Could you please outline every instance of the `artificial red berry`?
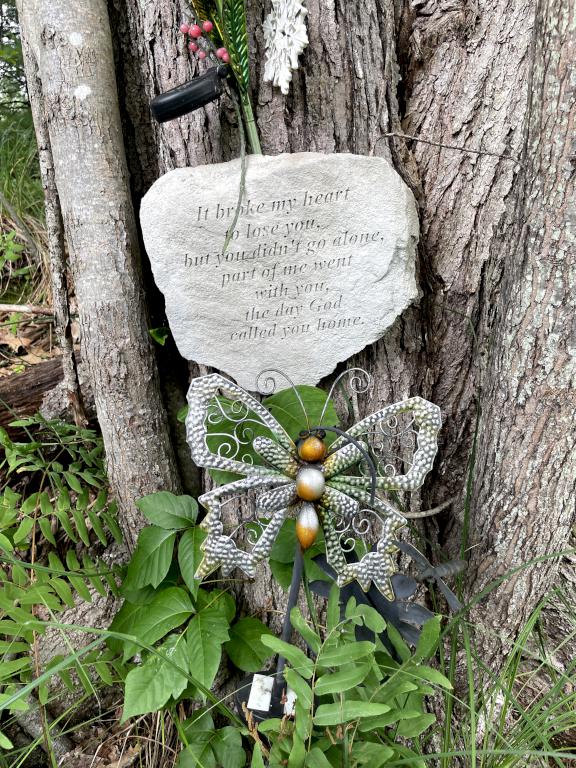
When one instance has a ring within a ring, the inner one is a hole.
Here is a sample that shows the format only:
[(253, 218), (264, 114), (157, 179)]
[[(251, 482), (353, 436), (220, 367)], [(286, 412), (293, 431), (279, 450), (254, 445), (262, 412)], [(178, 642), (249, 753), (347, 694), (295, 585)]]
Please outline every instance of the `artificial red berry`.
[(202, 35), (202, 30), (199, 25), (195, 24), (191, 26), (190, 25), (189, 32), (190, 36), (196, 39), (200, 38)]
[(183, 24), (180, 25), (180, 30), (183, 34), (187, 34), (188, 33), (190, 28), (188, 24), (183, 23)]
[(227, 51), (222, 57), (222, 61), (225, 63), (229, 63), (230, 61), (230, 57)]
[(204, 60), (206, 58), (206, 54), (204, 51), (200, 50), (198, 53), (198, 57), (200, 60)]
[(207, 20), (202, 23), (202, 28), (206, 33), (210, 33), (213, 29), (213, 24), (211, 21)]
[(223, 47), (222, 47), (218, 49), (217, 48), (216, 55), (217, 57), (221, 59), (223, 59), (224, 56), (227, 55), (227, 49)]
[(198, 50), (198, 45), (194, 42), (190, 42), (189, 45), (189, 49), (193, 52), (199, 51)]

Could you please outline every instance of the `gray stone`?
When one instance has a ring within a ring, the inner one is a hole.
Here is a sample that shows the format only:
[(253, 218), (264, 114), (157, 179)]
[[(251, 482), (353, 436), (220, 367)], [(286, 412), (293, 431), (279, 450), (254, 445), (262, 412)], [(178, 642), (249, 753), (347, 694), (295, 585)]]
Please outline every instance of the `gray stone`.
[(144, 197), (140, 213), (144, 240), (157, 285), (165, 296), (167, 316), (176, 343), (183, 357), (218, 369), (233, 377), (242, 386), (254, 391), (258, 374), (265, 368), (279, 368), (299, 384), (315, 384), (353, 354), (379, 338), (418, 294), (415, 278), (415, 253), (418, 236), (418, 219), (413, 195), (389, 163), (381, 158), (344, 154), (297, 153), (274, 156), (249, 156), (241, 211), (228, 246), (224, 249), (227, 230), (234, 224), (241, 174), (241, 161), (174, 170), (158, 180)]

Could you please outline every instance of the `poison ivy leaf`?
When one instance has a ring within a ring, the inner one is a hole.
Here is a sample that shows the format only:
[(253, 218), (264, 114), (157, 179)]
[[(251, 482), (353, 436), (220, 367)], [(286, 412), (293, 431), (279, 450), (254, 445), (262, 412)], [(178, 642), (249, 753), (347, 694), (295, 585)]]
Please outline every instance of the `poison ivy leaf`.
[(272, 655), (269, 649), (261, 641), (261, 636), (265, 634), (272, 634), (266, 625), (256, 618), (247, 617), (241, 619), (232, 626), (229, 633), (230, 639), (224, 646), (225, 651), (236, 667), (247, 672), (256, 672), (260, 670), (264, 661)]
[(212, 743), (215, 738), (215, 731), (200, 731), (193, 733), (185, 749), (180, 753), (176, 764), (177, 768), (217, 768), (216, 759), (212, 747)]
[[(125, 602), (110, 626), (111, 631), (142, 638), (147, 645), (151, 645), (184, 622), (195, 611), (187, 591), (181, 588), (172, 587), (161, 591), (148, 605), (135, 605)], [(109, 638), (108, 643), (114, 652), (124, 651), (123, 656), (124, 661), (130, 659), (141, 647), (138, 643), (114, 638)]]
[(344, 700), (346, 701), (330, 704), (321, 704), (316, 710), (314, 718), (314, 723), (318, 726), (335, 726), (351, 720), (356, 720), (365, 717), (373, 717), (388, 712), (391, 708), (385, 704), (370, 702), (359, 700)]
[(216, 604), (209, 604), (198, 612), (190, 622), (186, 633), (188, 650), (189, 655), (193, 662), (194, 677), (207, 688), (211, 687), (220, 664), (222, 650), (221, 644), (229, 639), (229, 620), (220, 607)]
[(212, 746), (218, 766), (225, 768), (244, 768), (246, 761), (246, 755), (242, 745), (242, 738), (240, 733), (235, 727), (228, 726), (217, 730)]
[(235, 616), (236, 608), (234, 598), (227, 592), (223, 590), (216, 590), (208, 591), (200, 588), (197, 597), (197, 611), (209, 609), (221, 614), (227, 621), (229, 625)]
[(164, 530), (155, 526), (150, 526), (143, 529), (139, 535), (137, 547), (130, 561), (125, 581), (127, 590), (142, 587), (150, 584), (156, 588), (163, 580), (167, 574), (172, 562), (172, 554), (176, 535), (176, 531)]
[(317, 681), (315, 687), (315, 694), (319, 696), (334, 693), (343, 692), (360, 685), (368, 675), (371, 667), (371, 663), (355, 664), (350, 663), (344, 666), (338, 672), (331, 674), (323, 674)]
[(167, 530), (179, 530), (191, 527), (195, 524), (198, 512), (198, 506), (195, 499), (186, 495), (177, 496), (167, 491), (161, 491), (141, 498), (136, 502), (137, 506), (151, 523)]
[(200, 528), (196, 526), (187, 530), (182, 535), (178, 547), (178, 563), (180, 568), (180, 572), (185, 583), (194, 598), (196, 597), (200, 584), (200, 580), (194, 577), (195, 572), (202, 558), (201, 545), (207, 534)]
[(127, 675), (125, 685), (125, 695), (122, 722), (133, 716), (157, 711), (163, 708), (170, 698), (178, 698), (185, 689), (189, 682), (186, 675), (175, 668), (174, 664), (188, 672), (188, 657), (184, 633), (177, 635), (172, 635), (158, 648), (158, 652), (171, 661), (151, 655), (144, 664), (133, 669)]

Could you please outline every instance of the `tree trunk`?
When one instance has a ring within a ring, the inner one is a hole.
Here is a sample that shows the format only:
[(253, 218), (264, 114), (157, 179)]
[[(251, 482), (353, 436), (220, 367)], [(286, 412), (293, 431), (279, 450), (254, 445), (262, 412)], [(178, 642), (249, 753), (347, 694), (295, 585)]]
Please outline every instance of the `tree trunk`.
[[(570, 143), (575, 91), (567, 72), (575, 41), (570, 6), (558, 0), (504, 0), (444, 3), (434, 0), (307, 1), (309, 42), (288, 98), (262, 80), (264, 51), (262, 24), (269, 2), (248, 0), (253, 100), (264, 153), (312, 151), (370, 154), (388, 157), (416, 193), (420, 206), (422, 232), (418, 272), (424, 298), (398, 321), (382, 340), (349, 362), (369, 368), (378, 383), (366, 411), (416, 393), (439, 403), (445, 419), (436, 471), (424, 491), (422, 503), (430, 507), (456, 496), (457, 500), (428, 533), (453, 550), (474, 546), (469, 579), (470, 595), (511, 567), (563, 548), (574, 519), (574, 436), (569, 432), (574, 410), (574, 290), (568, 282), (576, 260), (568, 207), (575, 179)], [(135, 207), (151, 183), (170, 168), (229, 160), (239, 153), (234, 111), (226, 100), (162, 126), (153, 125), (147, 108), (151, 98), (196, 74), (178, 27), (186, 17), (187, 4), (175, 0), (109, 0), (124, 133)], [(490, 595), (479, 619), (511, 636), (550, 585), (559, 561), (549, 560), (517, 575)], [(75, 147), (84, 130), (81, 103), (56, 121), (51, 90), (45, 92), (53, 142)], [(35, 15), (39, 44), (51, 57), (62, 26), (48, 9)], [(85, 344), (111, 330), (109, 317), (98, 329), (93, 291), (82, 292)], [(123, 198), (120, 218), (101, 222), (99, 243), (124, 226), (132, 247), (135, 242), (130, 207)], [(131, 402), (110, 393), (96, 401), (104, 420), (131, 414)], [(67, 218), (69, 241), (94, 250), (91, 222)], [(69, 183), (81, 200), (96, 196), (71, 166), (59, 181), (69, 205)], [(471, 512), (465, 515), (463, 497), (474, 436), (476, 441)], [(107, 45), (99, 32), (96, 69), (105, 68), (105, 93), (112, 89)], [(249, 606), (262, 605), (270, 582), (245, 590)], [(124, 192), (126, 176), (121, 162), (106, 192), (106, 202), (115, 200), (119, 178)], [(164, 438), (146, 446), (167, 456)], [(100, 6), (100, 0), (85, 0), (83, 14)], [(92, 136), (89, 152), (103, 152)], [(117, 312), (128, 295), (118, 294)], [(143, 468), (135, 464), (133, 483)], [(131, 323), (143, 327), (139, 314)], [(110, 452), (111, 469), (118, 453)]]
[(127, 545), (132, 546), (142, 522), (133, 502), (139, 497), (160, 489), (179, 490), (179, 483), (150, 342), (140, 271), (138, 237), (129, 186), (117, 96), (112, 47), (106, 5), (101, 1), (48, 2), (28, 0), (18, 5), (26, 54), (27, 75), (33, 100), (42, 100), (34, 111), (50, 211), (55, 208), (51, 195), (58, 195), (79, 307), (83, 355), (88, 365), (97, 413), (105, 444), (110, 483), (121, 507), (121, 521)]

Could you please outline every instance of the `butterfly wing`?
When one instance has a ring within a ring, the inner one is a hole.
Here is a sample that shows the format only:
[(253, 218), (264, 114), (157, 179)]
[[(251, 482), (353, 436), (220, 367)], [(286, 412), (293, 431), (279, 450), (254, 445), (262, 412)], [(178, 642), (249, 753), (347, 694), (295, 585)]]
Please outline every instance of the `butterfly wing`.
[(248, 476), (276, 475), (279, 471), (272, 466), (254, 463), (253, 441), (258, 436), (263, 436), (275, 441), (277, 445), (273, 455), (278, 455), (278, 463), (287, 462), (295, 452), (295, 445), (286, 432), (266, 408), (239, 386), (219, 374), (212, 374), (194, 379), (188, 391), (189, 410), (186, 421), (186, 434), (193, 460), (198, 466), (228, 471)]
[[(432, 467), (437, 450), (437, 436), (441, 426), (441, 413), (438, 406), (420, 397), (414, 397), (388, 406), (370, 415), (347, 430), (345, 435), (358, 439), (368, 446), (369, 452), (374, 459), (378, 472), (376, 487), (383, 490), (412, 491), (420, 487)], [(386, 448), (386, 444), (394, 439), (401, 441), (406, 435), (414, 439), (414, 446), (407, 451), (403, 447), (402, 452), (410, 454), (409, 460), (404, 456), (392, 456), (393, 451)], [(338, 466), (337, 457), (347, 451), (353, 454), (354, 450), (346, 440), (346, 436), (337, 437), (331, 448), (334, 467)], [(349, 475), (345, 476), (334, 473), (333, 480), (343, 479), (348, 485), (366, 488), (370, 486), (370, 477), (366, 475), (358, 476)], [(403, 466), (409, 466), (406, 471), (398, 471), (394, 464), (395, 459)], [(399, 427), (399, 419), (407, 415), (406, 427)], [(358, 464), (363, 460), (362, 454), (358, 450), (357, 454)], [(347, 463), (349, 467), (351, 461), (351, 455)]]

